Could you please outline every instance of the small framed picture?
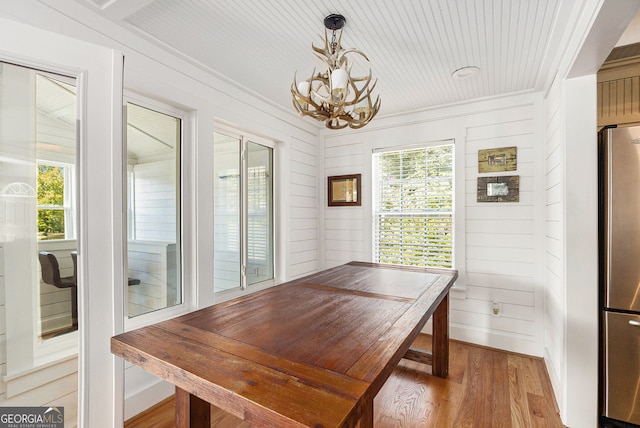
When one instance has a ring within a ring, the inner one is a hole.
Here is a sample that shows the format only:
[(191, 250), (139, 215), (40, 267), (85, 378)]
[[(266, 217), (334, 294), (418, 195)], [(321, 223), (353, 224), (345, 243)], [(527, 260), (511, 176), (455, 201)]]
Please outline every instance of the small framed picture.
[(519, 202), (519, 176), (497, 176), (493, 177), (478, 177), (477, 186), (477, 202)]
[(328, 206), (361, 206), (361, 174), (355, 174), (351, 175), (329, 176), (328, 179)]
[(491, 149), (478, 150), (478, 172), (481, 173), (493, 172), (514, 171), (517, 169), (517, 146), (509, 147)]

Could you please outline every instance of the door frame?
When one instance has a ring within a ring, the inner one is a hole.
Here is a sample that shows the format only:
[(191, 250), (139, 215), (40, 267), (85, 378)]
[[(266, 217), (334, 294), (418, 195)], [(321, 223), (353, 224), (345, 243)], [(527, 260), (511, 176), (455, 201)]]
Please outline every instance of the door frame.
[(122, 97), (124, 56), (120, 52), (0, 17), (0, 60), (18, 65), (75, 77), (78, 90), (77, 162), (79, 167), (78, 178), (78, 281), (88, 286), (79, 289), (78, 298), (79, 305), (78, 402), (78, 426), (106, 426), (121, 427), (123, 423), (123, 362), (110, 354), (110, 337), (123, 331), (123, 287), (124, 280), (122, 244), (125, 232), (122, 221)]

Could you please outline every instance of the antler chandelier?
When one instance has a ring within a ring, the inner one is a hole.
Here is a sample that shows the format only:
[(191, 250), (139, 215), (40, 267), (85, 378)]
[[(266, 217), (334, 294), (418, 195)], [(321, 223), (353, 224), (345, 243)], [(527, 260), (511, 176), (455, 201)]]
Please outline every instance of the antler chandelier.
[(343, 49), (341, 45), (342, 29), (347, 20), (340, 14), (331, 14), (324, 19), (325, 30), (324, 49), (320, 49), (312, 44), (312, 48), (318, 58), (326, 63), (327, 69), (316, 74), (315, 68), (309, 79), (297, 83), (295, 75), (291, 90), (294, 107), (301, 116), (309, 116), (325, 123), (326, 127), (332, 129), (341, 129), (348, 126), (356, 129), (364, 126), (377, 114), (380, 107), (380, 100), (378, 96), (372, 103), (372, 92), (378, 80), (373, 80), (370, 67), (367, 75), (361, 76), (352, 76), (353, 61), (349, 60), (350, 56), (357, 55), (365, 59), (367, 66), (369, 61), (366, 55), (357, 49)]

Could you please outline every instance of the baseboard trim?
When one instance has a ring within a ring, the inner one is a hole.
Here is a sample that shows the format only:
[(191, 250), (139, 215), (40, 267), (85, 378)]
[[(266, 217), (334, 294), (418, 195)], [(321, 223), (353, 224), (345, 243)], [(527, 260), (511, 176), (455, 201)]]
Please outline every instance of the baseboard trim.
[(450, 338), (478, 345), (531, 356), (543, 358), (543, 346), (530, 338), (481, 329), (473, 329), (468, 326), (451, 323), (449, 331)]

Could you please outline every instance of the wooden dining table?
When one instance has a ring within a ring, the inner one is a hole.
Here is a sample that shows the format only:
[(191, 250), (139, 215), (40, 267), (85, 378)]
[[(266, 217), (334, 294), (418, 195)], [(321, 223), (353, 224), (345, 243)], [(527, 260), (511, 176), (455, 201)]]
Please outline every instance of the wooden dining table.
[[(356, 262), (352, 262), (167, 320), (115, 336), (111, 340), (112, 353), (174, 384), (176, 388), (176, 427), (211, 427), (211, 403), (256, 427), (355, 427), (372, 427), (374, 418), (373, 400), (400, 360), (407, 358), (430, 364), (434, 376), (446, 377), (448, 369), (448, 293), (457, 276), (457, 271)], [(411, 348), (413, 341), (433, 315), (432, 352)]]

